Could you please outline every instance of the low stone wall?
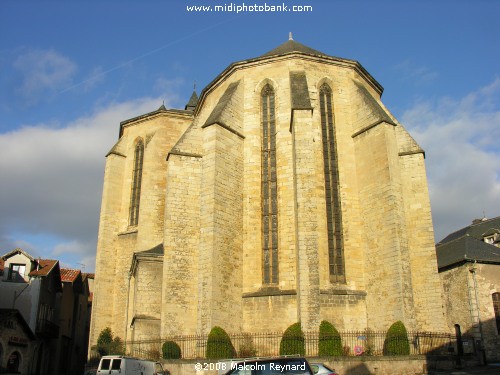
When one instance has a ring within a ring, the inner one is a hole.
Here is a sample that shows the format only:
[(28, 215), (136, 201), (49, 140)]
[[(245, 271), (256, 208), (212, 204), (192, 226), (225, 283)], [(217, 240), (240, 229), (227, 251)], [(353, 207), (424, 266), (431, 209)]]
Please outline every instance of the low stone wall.
[[(345, 357), (332, 359), (331, 357), (325, 358), (308, 358), (309, 363), (322, 362), (342, 375), (416, 375), (427, 374), (429, 370), (436, 370), (453, 369), (455, 366), (455, 358), (450, 356), (434, 356), (430, 357), (422, 356), (404, 356), (400, 357)], [(201, 359), (199, 360), (174, 360), (164, 361), (164, 368), (168, 369), (172, 375), (218, 375), (217, 367), (217, 363)], [(202, 370), (196, 370), (197, 364), (201, 365)]]

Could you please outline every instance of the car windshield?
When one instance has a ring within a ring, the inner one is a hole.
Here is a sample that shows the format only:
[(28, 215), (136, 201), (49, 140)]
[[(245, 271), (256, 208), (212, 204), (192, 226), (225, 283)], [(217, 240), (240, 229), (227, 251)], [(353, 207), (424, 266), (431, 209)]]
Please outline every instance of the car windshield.
[(109, 370), (110, 368), (111, 359), (103, 359), (102, 358), (101, 363), (100, 369), (103, 370)]

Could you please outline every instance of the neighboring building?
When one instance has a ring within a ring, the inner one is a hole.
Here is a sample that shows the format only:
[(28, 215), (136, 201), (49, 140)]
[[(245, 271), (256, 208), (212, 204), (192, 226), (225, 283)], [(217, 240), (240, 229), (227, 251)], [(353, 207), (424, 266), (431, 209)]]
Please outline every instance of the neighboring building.
[(88, 290), (87, 308), (86, 310), (87, 314), (86, 319), (86, 328), (85, 326), (86, 337), (84, 341), (86, 346), (85, 347), (85, 351), (87, 354), (86, 360), (89, 356), (89, 339), (91, 319), (94, 284), (94, 279), (95, 277), (93, 273), (83, 273), (83, 281), (87, 284)]
[(55, 358), (55, 362), (58, 363), (58, 374), (63, 375), (79, 374), (83, 373), (87, 357), (89, 318), (87, 309), (88, 309), (89, 292), (87, 276), (84, 278), (80, 270), (61, 268), (61, 278), (63, 287), (61, 300), (59, 345)]
[(448, 325), (451, 330), (458, 324), (462, 333), (468, 333), (480, 341), (480, 345), (475, 345), (479, 349), (483, 346), (487, 361), (500, 361), (500, 216), (492, 219), (475, 220), (471, 225), (449, 235), (436, 245), (439, 273), (443, 286)]
[(0, 257), (3, 261), (3, 273), (0, 284), (0, 326), (6, 324), (12, 332), (3, 331), (0, 335), (0, 368), (7, 368), (7, 362), (15, 363), (20, 373), (32, 375), (62, 375), (83, 373), (87, 352), (89, 320), (88, 306), (89, 300), (88, 277), (83, 278), (80, 270), (60, 270), (58, 260), (35, 259), (22, 249), (16, 249)]
[(331, 56), (290, 40), (262, 56), (231, 64), (202, 91), (199, 100), (195, 92), (184, 110), (166, 109), (163, 105), (157, 110), (120, 123), (119, 139), (107, 155), (97, 251), (95, 287), (90, 343), (95, 344), (100, 331), (109, 326), (117, 337), (136, 340), (176, 334), (207, 333), (218, 324), (230, 333), (280, 331), (300, 320), (304, 330), (317, 330), (322, 319), (327, 319), (340, 330), (385, 329), (399, 319), (411, 330), (441, 331), (445, 328), (424, 160), (424, 152), (381, 101), (382, 86), (356, 61)]
[(0, 374), (7, 373), (12, 373), (31, 374), (36, 372), (29, 372), (32, 368), (31, 361), (36, 346), (35, 341), (35, 336), (23, 317), (18, 310), (5, 308), (0, 308)]
[(4, 261), (4, 270), (0, 286), (0, 293), (2, 297), (0, 301), (0, 308), (18, 310), (30, 329), (35, 335), (36, 339), (32, 347), (31, 355), (27, 358), (19, 357), (20, 367), (23, 371), (29, 368), (29, 373), (40, 374), (53, 374), (52, 362), (50, 360), (59, 331), (59, 314), (61, 290), (61, 277), (58, 261), (49, 259), (36, 259), (21, 249), (15, 249), (1, 257)]

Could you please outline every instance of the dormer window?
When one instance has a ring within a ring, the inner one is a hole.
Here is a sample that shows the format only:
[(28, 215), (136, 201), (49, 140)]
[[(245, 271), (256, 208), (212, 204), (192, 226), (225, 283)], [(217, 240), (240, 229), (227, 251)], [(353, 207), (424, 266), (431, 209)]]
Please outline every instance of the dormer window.
[(7, 278), (8, 281), (17, 282), (25, 282), (24, 277), (26, 269), (26, 265), (24, 264), (10, 264), (10, 265)]
[(491, 244), (495, 243), (494, 242), (494, 237), (493, 235), (491, 236), (484, 237), (484, 242)]

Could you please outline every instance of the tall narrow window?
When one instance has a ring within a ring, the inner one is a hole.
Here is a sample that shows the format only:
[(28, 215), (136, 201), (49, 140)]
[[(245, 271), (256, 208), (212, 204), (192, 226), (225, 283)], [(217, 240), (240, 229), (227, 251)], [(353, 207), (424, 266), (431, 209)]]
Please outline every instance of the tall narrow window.
[(497, 329), (497, 334), (499, 334), (500, 336), (500, 293), (497, 292), (492, 294), (493, 305), (496, 323)]
[(130, 214), (129, 225), (134, 226), (138, 225), (139, 212), (140, 198), (142, 175), (143, 162), (144, 150), (144, 145), (142, 140), (139, 140), (136, 144), (135, 148), (134, 159), (133, 175), (132, 180), (131, 197), (130, 206)]
[(261, 181), (262, 229), (263, 263), (263, 284), (278, 284), (278, 216), (277, 193), (276, 149), (275, 101), (274, 91), (270, 85), (266, 85), (263, 89), (261, 95), (262, 121), (262, 167), (261, 165), (262, 177)]
[(345, 282), (344, 259), (343, 251), (342, 228), (341, 211), (339, 193), (337, 155), (332, 104), (332, 93), (330, 88), (327, 84), (323, 84), (320, 89), (320, 104), (324, 168), (325, 190), (325, 196), (327, 220), (328, 243), (329, 259), (329, 272), (331, 282)]

